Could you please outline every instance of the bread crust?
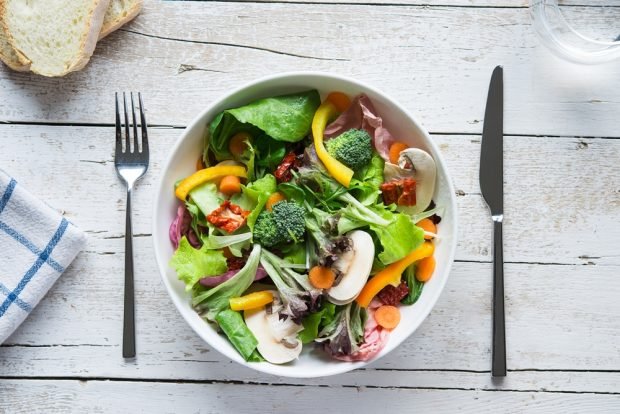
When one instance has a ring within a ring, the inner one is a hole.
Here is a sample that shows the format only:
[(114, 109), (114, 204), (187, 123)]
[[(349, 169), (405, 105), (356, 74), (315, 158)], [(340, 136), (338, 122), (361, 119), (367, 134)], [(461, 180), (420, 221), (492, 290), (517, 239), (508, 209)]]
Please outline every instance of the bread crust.
[(135, 18), (140, 12), (142, 8), (143, 4), (143, 0), (138, 0), (129, 10), (128, 14), (124, 17), (120, 17), (111, 22), (107, 24), (104, 24), (99, 35), (99, 41), (105, 37), (109, 34), (115, 31), (122, 26)]
[(81, 69), (87, 64), (94, 51), (103, 23), (104, 16), (111, 0), (93, 0), (91, 7), (88, 12), (88, 17), (86, 20), (85, 29), (81, 36), (79, 52), (73, 61), (68, 64), (62, 72), (49, 72), (37, 66), (36, 62), (31, 62), (27, 55), (15, 45), (15, 41), (6, 23), (6, 0), (0, 0), (0, 20), (8, 40), (23, 65), (29, 65), (31, 72), (50, 77), (62, 76), (74, 71)]
[(19, 59), (19, 57), (16, 53), (8, 39), (8, 30), (6, 26), (2, 17), (4, 14), (4, 0), (0, 0), (0, 36), (4, 36), (5, 40), (8, 44), (11, 49), (13, 49), (14, 57), (5, 55), (0, 48), (0, 58), (7, 66), (13, 70), (22, 72), (29, 71), (31, 65), (27, 64), (22, 64)]

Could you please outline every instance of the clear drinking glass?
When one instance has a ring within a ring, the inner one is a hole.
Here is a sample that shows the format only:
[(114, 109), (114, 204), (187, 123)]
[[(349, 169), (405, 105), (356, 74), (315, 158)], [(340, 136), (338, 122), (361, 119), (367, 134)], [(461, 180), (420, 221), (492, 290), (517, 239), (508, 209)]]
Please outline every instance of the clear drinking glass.
[(575, 0), (530, 0), (530, 11), (534, 25), (544, 44), (554, 52), (564, 58), (578, 63), (593, 64), (611, 61), (620, 58), (620, 2), (613, 0), (592, 0), (575, 2)]

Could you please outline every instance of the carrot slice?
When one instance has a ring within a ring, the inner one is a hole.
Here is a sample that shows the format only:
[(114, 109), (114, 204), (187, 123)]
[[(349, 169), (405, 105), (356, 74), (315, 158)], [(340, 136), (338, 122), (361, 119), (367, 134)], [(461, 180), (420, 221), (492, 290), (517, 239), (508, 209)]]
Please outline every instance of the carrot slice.
[[(437, 233), (437, 228), (435, 224), (432, 220), (428, 218), (425, 218), (421, 220), (415, 225), (421, 228), (426, 232), (427, 232), (435, 234)], [(432, 236), (430, 235), (425, 235), (424, 238), (428, 240), (432, 238)]]
[(416, 265), (415, 275), (417, 280), (421, 282), (426, 282), (431, 279), (436, 266), (436, 262), (434, 256), (429, 256), (419, 261)]
[(242, 155), (244, 151), (248, 148), (247, 141), (251, 140), (251, 135), (246, 132), (239, 132), (231, 137), (229, 144), (229, 150), (233, 156), (238, 157)]
[(233, 194), (241, 192), (241, 186), (239, 177), (233, 175), (229, 175), (222, 178), (219, 185), (219, 191), (229, 196)]
[(332, 103), (336, 108), (341, 113), (345, 111), (350, 106), (351, 102), (349, 97), (345, 94), (341, 92), (336, 91), (331, 93), (327, 96), (326, 100)]
[(377, 324), (386, 329), (394, 329), (399, 323), (401, 318), (399, 309), (397, 307), (389, 305), (383, 305), (376, 309), (374, 316)]
[(322, 266), (314, 266), (309, 273), (309, 280), (312, 285), (316, 288), (321, 289), (328, 289), (332, 287), (334, 283), (335, 279), (335, 274), (330, 268)]
[(272, 207), (279, 202), (282, 201), (286, 200), (285, 196), (282, 193), (278, 192), (273, 192), (268, 198), (266, 202), (265, 207), (267, 211), (272, 211)]
[(392, 164), (398, 164), (398, 160), (400, 155), (400, 152), (408, 148), (409, 147), (405, 144), (401, 142), (395, 142), (390, 146), (389, 153), (389, 159)]

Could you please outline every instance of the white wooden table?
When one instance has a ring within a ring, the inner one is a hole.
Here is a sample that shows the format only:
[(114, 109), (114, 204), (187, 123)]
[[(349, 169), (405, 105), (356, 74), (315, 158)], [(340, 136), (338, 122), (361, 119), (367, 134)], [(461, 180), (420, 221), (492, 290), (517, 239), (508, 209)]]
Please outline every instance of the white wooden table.
[[(22, 326), (0, 348), (0, 411), (9, 413), (54, 412), (176, 412), (228, 413), (245, 412), (620, 412), (620, 62), (594, 67), (573, 66), (550, 55), (533, 33), (525, 0), (364, 0), (185, 2), (147, 2), (144, 11), (133, 23), (101, 41), (87, 69), (58, 80), (0, 70), (0, 166), (88, 233), (88, 245)], [(154, 186), (165, 157), (184, 126), (204, 107), (231, 88), (264, 75), (290, 70), (320, 70), (353, 76), (386, 91), (417, 114), (442, 149), (457, 190), (460, 226), (457, 259), (445, 291), (422, 327), (394, 353), (362, 370), (324, 379), (299, 380), (263, 375), (229, 361), (201, 341), (176, 312), (161, 282), (153, 255), (151, 221)], [(505, 68), (505, 256), (508, 375), (502, 382), (490, 380), (491, 223), (478, 186), (478, 162), (485, 101), (491, 69), (499, 63)], [(150, 170), (135, 192), (134, 222), (136, 267), (137, 361), (127, 364), (121, 356), (124, 207), (125, 192), (113, 168), (113, 91), (140, 90), (144, 94), (152, 149)], [(576, 1), (575, 11), (589, 25), (601, 24), (596, 5), (616, 5), (608, 11), (620, 16), (620, 0)]]

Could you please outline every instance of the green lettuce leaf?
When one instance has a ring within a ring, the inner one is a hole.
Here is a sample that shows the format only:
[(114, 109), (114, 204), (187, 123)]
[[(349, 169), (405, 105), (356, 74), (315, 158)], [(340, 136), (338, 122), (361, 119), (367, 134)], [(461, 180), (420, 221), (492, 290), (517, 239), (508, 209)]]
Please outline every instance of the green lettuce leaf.
[(407, 215), (399, 213), (395, 214), (387, 212), (393, 214), (393, 218), (388, 226), (385, 227), (370, 225), (370, 229), (376, 234), (383, 249), (383, 250), (378, 256), (379, 260), (386, 265), (401, 259), (419, 246), (424, 240), (424, 234), (423, 230), (415, 225)]
[(231, 198), (231, 202), (238, 205), (245, 210), (250, 210), (251, 212), (246, 221), (249, 228), (253, 230), (254, 226), (259, 214), (263, 209), (270, 195), (278, 190), (275, 177), (269, 173), (263, 177), (242, 187), (241, 193), (235, 195)]
[(202, 238), (204, 245), (209, 249), (213, 249), (217, 250), (228, 247), (232, 254), (237, 257), (242, 257), (242, 251), (250, 246), (252, 237), (251, 232), (229, 235), (216, 235), (212, 230), (208, 236)]
[(264, 175), (264, 177), (249, 184), (243, 191), (245, 195), (254, 201), (254, 206), (250, 214), (247, 218), (247, 225), (252, 230), (260, 212), (262, 211), (270, 195), (277, 191), (277, 183), (275, 177), (270, 174)]
[(246, 263), (242, 269), (230, 279), (223, 283), (207, 290), (202, 290), (194, 291), (193, 305), (202, 310), (207, 309), (208, 311), (206, 316), (208, 320), (215, 320), (216, 315), (220, 312), (229, 308), (229, 298), (241, 296), (253, 282), (260, 261), (261, 249), (260, 245), (255, 244)]
[(298, 333), (298, 337), (304, 345), (313, 341), (318, 337), (320, 327), (326, 326), (333, 321), (336, 311), (336, 305), (330, 302), (324, 301), (324, 302), (320, 310), (307, 316), (302, 322), (304, 329)]
[(227, 309), (218, 313), (215, 320), (233, 345), (244, 358), (247, 361), (251, 360), (258, 344), (257, 340), (245, 323), (240, 313), (229, 309)]
[(261, 176), (267, 171), (274, 171), (282, 161), (287, 152), (285, 142), (275, 140), (266, 135), (262, 135), (254, 140), (256, 151), (255, 164)]
[(291, 243), (280, 248), (281, 253), (284, 260), (289, 263), (298, 265), (302, 265), (306, 263), (306, 243), (304, 241), (297, 243)]
[(352, 181), (350, 187), (351, 192), (360, 203), (367, 206), (374, 204), (377, 200), (380, 193), (380, 187), (384, 180), (384, 160), (376, 153), (374, 153), (368, 166), (361, 170)]
[(304, 92), (261, 99), (244, 106), (224, 111), (216, 116), (209, 125), (209, 147), (218, 161), (232, 158), (228, 148), (228, 143), (231, 136), (239, 132), (247, 132), (254, 137), (259, 136), (261, 130), (276, 141), (295, 142), (300, 141), (309, 133), (313, 116), (320, 103), (320, 96), (316, 89)]
[(170, 262), (170, 266), (174, 268), (179, 279), (183, 281), (186, 285), (186, 290), (190, 291), (202, 277), (217, 275), (224, 273), (228, 270), (226, 259), (220, 250), (210, 250), (204, 246), (199, 250), (192, 247), (185, 236), (180, 240), (178, 249), (175, 252)]
[(202, 212), (206, 217), (214, 210), (218, 208), (225, 198), (218, 190), (216, 184), (208, 182), (193, 188), (189, 193), (190, 199)]

